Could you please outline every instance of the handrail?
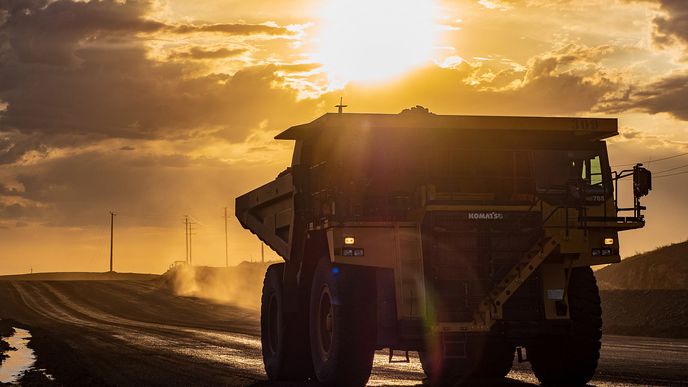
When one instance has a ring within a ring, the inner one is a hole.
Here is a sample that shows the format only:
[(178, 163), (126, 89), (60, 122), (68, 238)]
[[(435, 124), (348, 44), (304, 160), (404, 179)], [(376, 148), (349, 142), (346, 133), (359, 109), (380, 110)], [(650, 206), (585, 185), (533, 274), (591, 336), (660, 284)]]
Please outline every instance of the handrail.
[(638, 173), (638, 169), (642, 167), (642, 164), (637, 164), (631, 169), (622, 170), (621, 172), (613, 171), (613, 178), (615, 186), (614, 204), (618, 215), (618, 212), (622, 212), (633, 211), (633, 218), (637, 219), (642, 222), (644, 222), (644, 216), (641, 211), (646, 209), (646, 207), (642, 206), (640, 202), (640, 198), (634, 188), (633, 195), (633, 201), (634, 199), (633, 207), (619, 207), (618, 196), (619, 191), (618, 186), (619, 180), (626, 178), (630, 176), (634, 176)]

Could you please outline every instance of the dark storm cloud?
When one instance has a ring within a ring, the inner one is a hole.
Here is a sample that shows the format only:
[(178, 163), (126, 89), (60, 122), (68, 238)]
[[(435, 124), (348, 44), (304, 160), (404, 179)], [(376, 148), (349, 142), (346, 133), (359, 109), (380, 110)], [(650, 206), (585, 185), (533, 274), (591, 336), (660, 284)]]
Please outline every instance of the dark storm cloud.
[(631, 109), (635, 109), (654, 114), (657, 113), (667, 113), (679, 119), (688, 121), (688, 72), (684, 71), (671, 74), (647, 85), (639, 86), (629, 89), (622, 97), (604, 102), (599, 106), (600, 110), (616, 113)]
[(0, 165), (12, 163), (20, 159), (26, 154), (30, 152), (37, 152), (42, 155), (45, 155), (47, 151), (47, 147), (45, 144), (43, 139), (36, 135), (25, 136), (15, 132), (16, 133), (9, 133), (6, 137), (0, 138)]
[[(11, 204), (6, 204), (0, 203), (0, 220), (10, 219), (15, 220), (20, 219), (29, 220), (38, 219), (45, 214), (39, 206), (33, 205), (28, 205), (15, 203)], [(16, 222), (22, 222), (21, 220)]]
[(677, 42), (688, 46), (688, 1), (684, 0), (656, 0), (660, 7), (662, 13), (653, 19), (655, 30), (653, 34), (653, 38), (656, 43), (661, 46), (667, 46)]
[(16, 167), (15, 185), (20, 186), (22, 190), (16, 190), (0, 185), (0, 225), (20, 221), (58, 227), (85, 227), (104, 224), (108, 209), (117, 209), (119, 222), (128, 226), (176, 226), (189, 206), (204, 210), (198, 203), (217, 203), (218, 209), (231, 198), (273, 176), (275, 172), (264, 173), (265, 165), (228, 165), (209, 158), (194, 158), (178, 153), (162, 155), (145, 154), (145, 152), (118, 152), (94, 151), (63, 158), (43, 160), (39, 165)]
[[(242, 141), (249, 132), (267, 119), (273, 106), (293, 106), (297, 104), (295, 90), (274, 88), (280, 81), (274, 66), (248, 67), (231, 76), (222, 74), (198, 75), (198, 65), (181, 61), (164, 63), (151, 59), (143, 37), (138, 34), (172, 30), (176, 33), (276, 34), (286, 32), (282, 28), (260, 25), (217, 24), (209, 25), (169, 25), (145, 19), (152, 6), (150, 1), (130, 1), (123, 3), (112, 0), (77, 2), (62, 0), (53, 2), (0, 0), (0, 9), (5, 10), (5, 22), (0, 28), (0, 101), (8, 106), (0, 114), (0, 132), (11, 133), (0, 138), (0, 163), (14, 162), (30, 151), (42, 151), (51, 146), (63, 146), (66, 138), (73, 140), (71, 146), (113, 137), (141, 139), (182, 138), (197, 134), (204, 128), (210, 128), (231, 141)], [(196, 49), (188, 54), (197, 57), (208, 57), (235, 54), (239, 52)]]
[[(97, 223), (108, 208), (125, 208), (124, 203), (140, 213), (158, 212), (170, 204), (170, 198), (179, 196), (173, 191), (163, 195), (173, 183), (173, 176), (179, 168), (191, 166), (193, 162), (183, 155), (172, 156), (177, 160), (176, 165), (157, 156), (136, 155), (126, 156), (119, 154), (96, 152), (89, 152), (70, 157), (47, 161), (31, 168), (20, 168), (15, 180), (23, 188), (21, 192), (16, 192), (12, 195), (27, 203), (41, 203), (42, 211), (38, 212), (36, 206), (15, 204), (0, 205), (0, 219), (31, 221), (56, 226), (82, 226)], [(133, 197), (138, 198), (133, 204), (126, 203)]]
[(39, 63), (55, 65), (73, 64), (77, 62), (76, 50), (79, 44), (86, 40), (102, 39), (108, 37), (126, 36), (137, 32), (153, 32), (162, 28), (161, 23), (144, 19), (144, 14), (150, 10), (150, 1), (131, 1), (124, 4), (111, 0), (87, 2), (57, 1), (53, 2), (4, 0), (0, 7), (10, 13), (0, 31), (11, 47), (12, 53), (21, 63)]
[(7, 36), (14, 52), (22, 63), (74, 64), (78, 59), (75, 55), (77, 46), (85, 41), (104, 38), (129, 37), (137, 33), (151, 33), (163, 31), (184, 34), (205, 32), (233, 35), (267, 35), (276, 36), (293, 34), (284, 27), (263, 25), (241, 24), (167, 24), (157, 21), (146, 19), (146, 14), (151, 10), (152, 1), (128, 1), (124, 3), (113, 0), (82, 2), (60, 0), (52, 2), (40, 1), (24, 1), (0, 0), (0, 9), (5, 10), (8, 16), (1, 30)]

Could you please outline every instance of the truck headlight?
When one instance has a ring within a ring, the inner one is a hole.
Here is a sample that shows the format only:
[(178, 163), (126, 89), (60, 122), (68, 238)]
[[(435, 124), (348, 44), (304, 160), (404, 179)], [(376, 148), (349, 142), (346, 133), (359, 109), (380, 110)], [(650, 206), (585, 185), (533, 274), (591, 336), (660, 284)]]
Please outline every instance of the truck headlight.
[(606, 246), (610, 246), (614, 244), (614, 238), (612, 238), (606, 237), (608, 238), (604, 238), (604, 245)]

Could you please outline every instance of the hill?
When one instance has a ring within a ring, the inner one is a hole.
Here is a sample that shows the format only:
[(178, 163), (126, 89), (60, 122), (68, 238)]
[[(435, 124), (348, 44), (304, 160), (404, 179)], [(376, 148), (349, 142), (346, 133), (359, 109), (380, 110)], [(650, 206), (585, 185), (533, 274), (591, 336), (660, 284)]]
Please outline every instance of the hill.
[(595, 272), (600, 288), (605, 290), (622, 289), (688, 289), (688, 241), (657, 248), (656, 250), (640, 254), (624, 259), (621, 263), (608, 266)]

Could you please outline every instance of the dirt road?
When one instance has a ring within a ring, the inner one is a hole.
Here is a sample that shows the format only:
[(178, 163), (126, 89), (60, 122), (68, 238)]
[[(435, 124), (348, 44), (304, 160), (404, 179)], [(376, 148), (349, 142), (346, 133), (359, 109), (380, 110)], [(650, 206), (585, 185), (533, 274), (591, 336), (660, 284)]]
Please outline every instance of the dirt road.
[[(0, 281), (0, 318), (11, 319), (31, 330), (40, 368), (45, 368), (61, 382), (67, 385), (87, 384), (124, 385), (266, 385), (260, 353), (259, 316), (256, 311), (189, 298), (175, 297), (154, 281)], [(593, 385), (681, 385), (688, 380), (688, 340), (670, 340), (616, 336), (606, 336), (604, 340), (602, 359)], [(420, 385), (423, 377), (417, 358), (413, 357), (411, 364), (387, 364), (386, 353), (379, 352), (369, 385)], [(526, 386), (536, 382), (527, 365), (515, 365), (504, 385)]]

